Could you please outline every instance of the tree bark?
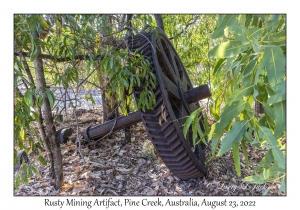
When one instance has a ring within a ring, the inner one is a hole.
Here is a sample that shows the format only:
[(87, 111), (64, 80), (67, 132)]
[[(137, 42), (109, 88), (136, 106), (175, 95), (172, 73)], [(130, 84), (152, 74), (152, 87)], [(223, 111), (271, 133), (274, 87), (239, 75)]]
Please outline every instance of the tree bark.
[[(62, 163), (62, 158), (59, 140), (56, 137), (56, 132), (55, 127), (53, 123), (53, 119), (52, 112), (49, 101), (47, 97), (45, 97), (45, 98), (42, 105), (42, 113), (44, 120), (46, 132), (46, 136), (45, 139), (48, 138), (50, 143), (51, 151), (53, 158), (52, 163), (51, 161), (50, 166), (52, 170), (52, 178), (54, 178), (55, 182), (55, 189), (59, 189), (61, 185), (63, 180)], [(43, 60), (39, 57), (34, 60), (35, 75), (36, 74), (37, 87), (40, 91), (44, 92), (46, 87), (46, 83), (44, 73), (43, 64)], [(33, 32), (33, 37), (34, 39), (38, 39), (38, 34), (37, 32)], [(38, 48), (38, 54), (42, 53), (41, 52), (41, 48), (39, 46)]]
[(264, 109), (262, 105), (263, 104), (260, 104), (256, 99), (255, 102), (255, 117), (258, 118), (259, 118), (259, 115), (264, 113)]
[[(44, 147), (46, 151), (47, 157), (47, 161), (52, 164), (50, 164), (50, 170), (52, 176), (53, 166), (53, 155), (50, 148), (50, 143), (48, 138), (46, 138), (45, 127), (44, 129), (43, 123), (43, 119), (42, 112), (40, 108), (36, 108), (36, 111), (39, 117), (38, 126), (39, 131), (43, 144)], [(31, 84), (35, 86), (35, 83), (29, 67), (25, 57), (24, 56), (22, 52), (20, 52), (20, 55), (23, 65), (24, 68)], [(33, 100), (36, 101), (35, 97), (33, 97)], [(24, 85), (26, 84), (25, 82)]]
[[(115, 94), (109, 84), (109, 79), (108, 77), (103, 75), (99, 72), (98, 73), (99, 80), (101, 91), (101, 97), (103, 109), (103, 122), (114, 119), (114, 118), (118, 117), (118, 106)], [(110, 96), (109, 98), (107, 92), (111, 92)]]
[[(124, 129), (125, 137), (124, 142), (123, 146), (124, 145), (131, 142), (131, 126), (127, 126), (129, 127), (125, 127)], [(127, 89), (124, 89), (124, 98), (126, 106), (126, 110), (128, 114), (130, 111), (129, 103), (127, 103), (127, 97), (125, 96), (129, 95), (129, 93)]]
[(163, 30), (163, 32), (164, 30), (165, 32), (163, 23), (162, 19), (161, 14), (154, 14), (154, 15), (156, 22), (157, 26)]

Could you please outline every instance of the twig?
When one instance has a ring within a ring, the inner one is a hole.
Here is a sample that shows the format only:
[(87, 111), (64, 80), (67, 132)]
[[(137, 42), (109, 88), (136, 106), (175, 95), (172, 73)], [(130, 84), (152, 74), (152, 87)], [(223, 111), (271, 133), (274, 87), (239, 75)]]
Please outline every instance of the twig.
[[(81, 143), (79, 135), (79, 131), (78, 118), (76, 112), (76, 106), (74, 106), (72, 102), (70, 103), (73, 108), (74, 116), (75, 114), (76, 128), (76, 138), (78, 143), (78, 147), (77, 149), (80, 155), (83, 160), (84, 164), (86, 163), (84, 156), (82, 155), (81, 148)], [(68, 92), (67, 90), (67, 94), (70, 100), (70, 97), (68, 93)], [(75, 93), (75, 98), (76, 100), (76, 96), (77, 96)], [(78, 89), (77, 87), (77, 91), (78, 93)]]
[(94, 147), (96, 143), (102, 140), (108, 136), (112, 134), (113, 131), (117, 121), (117, 118), (115, 118), (115, 120), (114, 124), (109, 133), (108, 133), (101, 138), (97, 140), (92, 142), (92, 143)]
[[(193, 18), (188, 21), (187, 25), (185, 25), (185, 28), (181, 30), (181, 32), (177, 34), (173, 37), (169, 38), (169, 40), (175, 39), (174, 38), (179, 36), (184, 33), (187, 29), (187, 28), (193, 24), (198, 20), (199, 16), (195, 16), (197, 17), (194, 19)], [(195, 21), (192, 21), (193, 20)], [(193, 22), (190, 22), (191, 21)]]

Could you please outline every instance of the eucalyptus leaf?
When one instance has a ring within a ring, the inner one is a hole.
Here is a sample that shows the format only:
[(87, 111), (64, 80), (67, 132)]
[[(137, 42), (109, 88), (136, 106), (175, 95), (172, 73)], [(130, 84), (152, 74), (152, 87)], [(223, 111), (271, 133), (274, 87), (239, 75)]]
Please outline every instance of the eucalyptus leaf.
[(235, 142), (239, 142), (242, 141), (244, 135), (247, 129), (247, 120), (241, 120), (243, 121), (236, 122), (232, 127), (228, 133), (226, 135), (222, 141), (221, 146), (221, 148), (218, 154), (218, 156), (221, 156), (227, 152), (232, 148), (232, 144)]
[(260, 162), (258, 166), (253, 169), (253, 173), (254, 173), (260, 169), (263, 168), (267, 168), (271, 166), (271, 164), (274, 160), (273, 153), (272, 155), (272, 150), (268, 150), (265, 155)]
[(282, 133), (286, 131), (286, 101), (282, 101), (273, 105), (274, 107), (275, 120), (276, 126), (274, 130), (274, 135), (277, 139), (278, 138), (280, 137)]
[(33, 106), (33, 101), (32, 88), (28, 88), (25, 93), (24, 96), (24, 102), (25, 102), (27, 106)]
[(279, 47), (268, 47), (270, 48), (266, 48), (264, 53), (263, 60), (265, 66), (268, 74), (268, 81), (271, 86), (271, 87), (275, 87), (278, 83), (282, 82), (284, 78), (286, 73), (285, 67), (285, 57), (281, 48)]
[(269, 118), (275, 119), (274, 110), (273, 108), (266, 103), (262, 102), (260, 102), (263, 106), (265, 113), (269, 116), (271, 117)]
[(269, 45), (284, 46), (286, 45), (286, 30), (284, 30), (279, 32), (265, 37), (262, 43), (265, 45)]
[(285, 166), (285, 159), (282, 151), (280, 150), (279, 150), (277, 141), (276, 140), (276, 139), (272, 133), (270, 129), (266, 128), (267, 127), (260, 126), (258, 131), (260, 138), (267, 141), (267, 143), (271, 146), (273, 155), (279, 166), (279, 167), (284, 168)]
[(51, 109), (54, 105), (55, 99), (55, 97), (53, 93), (50, 89), (46, 88), (45, 92), (49, 101)]
[(194, 121), (194, 120), (199, 118), (198, 117), (199, 114), (202, 110), (202, 108), (200, 108), (194, 111), (194, 112), (190, 114), (186, 121), (184, 125), (183, 132), (185, 139), (187, 134), (187, 133), (190, 126)]
[(272, 92), (270, 95), (270, 97), (269, 97), (267, 102), (270, 104), (273, 104), (286, 100), (286, 82), (284, 81), (279, 83), (273, 88), (275, 89), (275, 93), (273, 94)]
[(220, 58), (222, 59), (219, 59), (215, 66), (213, 71), (213, 75), (217, 75), (217, 73), (218, 73), (220, 68), (224, 63), (226, 59), (224, 58)]
[(245, 77), (251, 74), (252, 74), (253, 71), (256, 65), (257, 61), (257, 59), (254, 59), (250, 61), (250, 62), (245, 68), (243, 72), (243, 77)]
[(42, 164), (42, 165), (46, 166), (47, 164), (47, 163), (43, 156), (40, 155), (38, 158), (39, 160)]
[(210, 141), (212, 141), (211, 145), (212, 151), (211, 149), (212, 156), (209, 161), (213, 158), (217, 150), (217, 148), (219, 144), (221, 138), (223, 134), (223, 133), (224, 132), (220, 131), (214, 134), (212, 140)]
[(243, 150), (243, 154), (245, 159), (246, 167), (249, 168), (249, 162), (248, 153), (246, 147), (245, 141), (244, 138), (241, 142), (242, 150)]
[(238, 176), (242, 175), (241, 174), (240, 156), (239, 149), (239, 142), (233, 142), (232, 145), (232, 149), (234, 160), (235, 169), (237, 173)]
[(286, 160), (282, 151), (277, 147), (273, 148), (272, 147), (272, 152), (274, 157), (277, 162), (279, 167), (281, 168), (285, 168), (286, 162)]
[(243, 179), (244, 182), (248, 182), (258, 184), (264, 184), (267, 180), (266, 181), (263, 177), (263, 174), (259, 174), (261, 175), (252, 176), (248, 176)]
[(211, 36), (212, 39), (215, 39), (220, 37), (223, 36), (224, 32), (224, 30), (225, 28), (234, 24), (238, 21), (237, 20), (238, 15), (225, 15), (224, 18), (223, 18), (221, 23)]
[(242, 98), (240, 101), (236, 101), (225, 107), (224, 108), (221, 114), (220, 119), (217, 123), (216, 126), (216, 132), (217, 132), (224, 129), (224, 128), (228, 126), (228, 125), (232, 120), (234, 118), (240, 114), (244, 109), (246, 107), (247, 101), (244, 101)]
[(263, 29), (264, 28), (253, 27), (255, 28), (252, 28), (248, 29), (248, 36), (250, 37), (248, 37), (250, 41), (255, 42), (253, 41), (258, 41), (261, 35), (262, 35)]
[(275, 30), (276, 27), (278, 23), (280, 16), (281, 15), (276, 14), (272, 14), (272, 16), (266, 20), (266, 25), (269, 32), (273, 32), (271, 31)]
[(285, 195), (286, 191), (286, 176), (284, 176), (281, 181), (280, 188), (279, 187), (278, 194), (281, 195), (279, 194), (284, 193)]
[(228, 58), (233, 57), (244, 51), (249, 47), (249, 43), (243, 43), (239, 41), (227, 41), (216, 46), (211, 50), (208, 52), (208, 56), (210, 57), (223, 58)]

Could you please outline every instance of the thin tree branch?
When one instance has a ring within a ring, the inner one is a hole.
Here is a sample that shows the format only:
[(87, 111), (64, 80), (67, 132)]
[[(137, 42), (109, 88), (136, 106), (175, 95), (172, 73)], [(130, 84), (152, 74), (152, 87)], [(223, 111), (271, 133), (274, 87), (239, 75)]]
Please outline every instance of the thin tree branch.
[[(37, 58), (43, 59), (47, 59), (52, 60), (58, 62), (64, 62), (76, 60), (88, 60), (90, 59), (90, 55), (76, 55), (74, 59), (70, 57), (54, 58), (56, 57), (46, 54), (39, 54)], [(22, 52), (22, 55), (25, 57), (30, 57), (28, 52)], [(102, 59), (103, 57), (103, 55), (99, 54), (97, 56), (96, 54), (96, 59)], [(14, 53), (15, 56), (20, 56), (20, 52), (19, 52), (15, 50)]]
[(171, 40), (181, 35), (185, 32), (187, 31), (185, 30), (189, 29), (187, 28), (194, 24), (196, 23), (196, 22), (200, 17), (201, 16), (196, 16), (196, 17), (194, 20), (193, 18), (188, 21), (187, 25), (185, 25), (184, 29), (180, 30), (182, 31), (175, 36), (170, 38), (168, 39)]

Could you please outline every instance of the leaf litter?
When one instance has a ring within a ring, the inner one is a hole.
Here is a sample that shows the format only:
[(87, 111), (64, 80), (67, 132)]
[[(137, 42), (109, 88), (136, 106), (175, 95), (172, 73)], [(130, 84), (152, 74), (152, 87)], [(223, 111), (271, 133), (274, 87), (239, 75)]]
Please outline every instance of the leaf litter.
[[(85, 160), (83, 161), (78, 152), (76, 144), (71, 140), (61, 146), (63, 161), (63, 172), (64, 178), (62, 186), (59, 190), (54, 190), (53, 181), (49, 176), (49, 168), (38, 164), (38, 168), (42, 177), (40, 179), (34, 174), (29, 180), (29, 185), (20, 184), (18, 190), (14, 190), (14, 195), (19, 196), (68, 196), (72, 195), (77, 196), (220, 196), (224, 195), (243, 196), (269, 195), (273, 196), (278, 195), (279, 183), (267, 183), (264, 185), (256, 185), (252, 183), (247, 183), (242, 181), (243, 178), (250, 175), (251, 170), (246, 168), (244, 158), (241, 151), (241, 177), (238, 177), (235, 172), (232, 152), (230, 151), (219, 157), (215, 157), (213, 160), (206, 164), (208, 169), (208, 175), (202, 178), (183, 181), (173, 175), (156, 152), (154, 147), (151, 142), (142, 123), (131, 126), (131, 142), (124, 145), (122, 144), (124, 139), (125, 134), (122, 130), (111, 134), (110, 136), (97, 143), (92, 145), (87, 142), (83, 142), (81, 152)], [(254, 169), (262, 158), (262, 154), (254, 147), (247, 145), (250, 168)], [(95, 125), (95, 121), (91, 120), (96, 117), (94, 113), (86, 112), (78, 119), (80, 120), (79, 129), (80, 133), (85, 127)], [(64, 122), (60, 122), (59, 126), (64, 127), (75, 126), (71, 119)], [(211, 152), (209, 146), (205, 149), (206, 159), (210, 157)]]

